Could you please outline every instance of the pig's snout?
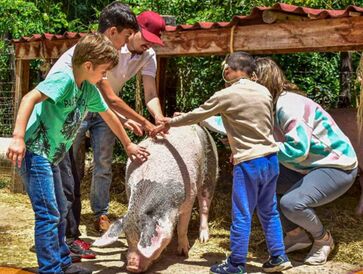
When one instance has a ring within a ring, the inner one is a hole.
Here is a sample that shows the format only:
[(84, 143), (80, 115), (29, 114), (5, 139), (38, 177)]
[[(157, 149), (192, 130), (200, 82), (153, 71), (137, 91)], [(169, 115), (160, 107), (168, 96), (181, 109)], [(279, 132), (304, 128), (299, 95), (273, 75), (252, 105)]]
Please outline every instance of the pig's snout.
[(127, 257), (127, 264), (126, 268), (129, 272), (136, 273), (140, 273), (146, 271), (149, 266), (150, 263), (140, 254), (137, 252), (130, 252)]

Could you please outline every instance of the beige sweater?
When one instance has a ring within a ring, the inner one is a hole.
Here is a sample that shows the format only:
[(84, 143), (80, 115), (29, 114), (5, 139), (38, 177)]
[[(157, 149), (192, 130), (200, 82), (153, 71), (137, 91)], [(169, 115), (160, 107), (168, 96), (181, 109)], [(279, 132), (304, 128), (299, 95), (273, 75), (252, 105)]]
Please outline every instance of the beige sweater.
[(172, 118), (170, 124), (172, 127), (198, 123), (213, 115), (221, 114), (233, 155), (233, 162), (235, 165), (239, 163), (274, 153), (278, 151), (278, 147), (275, 142), (272, 133), (273, 129), (272, 98), (268, 90), (263, 86), (250, 80), (242, 79), (229, 87), (217, 92), (201, 106), (188, 113)]

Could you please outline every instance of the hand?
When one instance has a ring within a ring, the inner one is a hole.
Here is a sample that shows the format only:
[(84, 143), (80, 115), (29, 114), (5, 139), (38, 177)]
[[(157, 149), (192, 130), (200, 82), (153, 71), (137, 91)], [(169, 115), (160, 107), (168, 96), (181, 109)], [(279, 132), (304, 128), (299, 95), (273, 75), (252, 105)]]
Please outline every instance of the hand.
[(185, 113), (183, 112), (174, 112), (173, 117), (176, 117), (181, 115)]
[(147, 135), (150, 136), (152, 132), (153, 132), (156, 127), (156, 126), (147, 120), (145, 119), (143, 123), (142, 124), (144, 130)]
[(164, 117), (162, 120), (161, 118), (162, 124), (158, 125), (151, 133), (151, 136), (154, 137), (158, 134), (162, 132), (167, 132), (170, 128), (170, 122), (171, 118), (169, 117)]
[[(153, 117), (155, 118), (155, 124), (158, 126), (165, 124), (163, 122), (163, 120), (165, 117), (161, 115), (162, 116), (157, 116)], [(165, 134), (168, 134), (168, 129), (170, 128), (163, 128), (165, 129), (157, 133), (159, 134), (163, 137), (165, 137)], [(155, 138), (155, 134), (154, 136), (152, 131), (152, 134)]]
[(26, 150), (26, 146), (23, 138), (20, 138), (14, 137), (11, 142), (7, 152), (6, 154), (8, 159), (12, 161), (13, 165), (18, 167), (19, 169), (21, 166), (21, 164), (23, 159), (25, 155)]
[(126, 148), (127, 155), (128, 155), (131, 160), (132, 161), (136, 160), (136, 161), (141, 163), (146, 161), (148, 158), (148, 157), (150, 154), (144, 147), (137, 145), (133, 143), (130, 143)]
[(140, 136), (144, 135), (143, 134), (143, 129), (141, 125), (135, 121), (130, 119), (129, 119), (124, 122), (124, 126), (128, 129), (132, 131), (135, 135)]

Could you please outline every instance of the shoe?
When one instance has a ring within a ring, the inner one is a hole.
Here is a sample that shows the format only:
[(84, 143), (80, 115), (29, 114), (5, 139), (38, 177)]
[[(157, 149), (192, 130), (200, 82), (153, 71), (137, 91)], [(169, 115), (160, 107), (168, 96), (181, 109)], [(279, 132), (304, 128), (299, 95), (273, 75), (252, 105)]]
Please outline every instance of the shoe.
[(294, 236), (286, 235), (284, 239), (285, 249), (286, 251), (284, 252), (288, 253), (306, 248), (312, 245), (312, 242), (309, 237), (305, 230), (301, 230), (301, 231), (298, 235)]
[(111, 224), (110, 220), (108, 219), (107, 215), (100, 215), (95, 222), (95, 228), (98, 232), (102, 232), (103, 233), (107, 231)]
[(327, 241), (323, 239), (319, 240), (315, 240), (311, 249), (304, 261), (306, 264), (313, 265), (318, 265), (325, 264), (329, 255), (334, 248), (335, 246), (334, 241), (329, 231), (327, 231), (328, 237)]
[(236, 265), (238, 266), (232, 265), (231, 261), (230, 263), (230, 258), (226, 258), (228, 259), (226, 260), (220, 264), (213, 265), (210, 269), (210, 274), (242, 274), (247, 273), (244, 265)]
[(274, 272), (279, 272), (292, 268), (292, 264), (291, 263), (286, 255), (280, 255), (278, 256), (270, 256), (268, 260), (264, 263), (262, 267), (264, 271), (269, 273)]
[(85, 268), (81, 267), (77, 265), (72, 264), (62, 269), (64, 274), (92, 274), (92, 271), (89, 270)]
[(93, 250), (89, 249), (84, 249), (74, 241), (72, 244), (68, 245), (69, 248), (72, 254), (79, 255), (79, 256), (84, 259), (94, 259), (96, 258), (96, 254)]
[(75, 239), (77, 240), (73, 241), (73, 244), (75, 244), (79, 246), (83, 249), (86, 250), (90, 249), (91, 245), (92, 244), (80, 239)]
[(72, 262), (73, 263), (77, 263), (81, 262), (81, 256), (79, 254), (75, 254), (71, 252), (70, 251), (70, 255)]

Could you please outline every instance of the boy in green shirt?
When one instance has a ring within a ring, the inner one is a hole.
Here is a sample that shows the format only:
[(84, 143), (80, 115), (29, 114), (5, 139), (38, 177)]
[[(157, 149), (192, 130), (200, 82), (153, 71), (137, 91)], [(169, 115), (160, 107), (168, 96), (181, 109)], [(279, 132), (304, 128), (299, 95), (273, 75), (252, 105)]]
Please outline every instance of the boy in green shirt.
[(74, 139), (78, 128), (87, 111), (98, 112), (120, 140), (130, 158), (145, 161), (149, 155), (145, 148), (133, 144), (128, 137), (118, 118), (108, 107), (95, 86), (105, 75), (106, 71), (117, 65), (118, 59), (118, 54), (112, 43), (102, 34), (89, 34), (82, 38), (76, 46), (72, 61), (73, 72), (69, 67), (54, 73), (48, 77), (33, 90), (23, 97), (19, 109), (13, 134), (13, 140), (9, 147), (7, 157), (17, 166), (22, 177), (35, 214), (35, 245), (39, 268), (39, 273), (72, 273), (87, 274), (92, 272), (85, 269), (72, 265), (68, 246), (65, 242), (65, 219), (67, 211), (67, 202), (63, 190), (58, 165), (70, 147)]

